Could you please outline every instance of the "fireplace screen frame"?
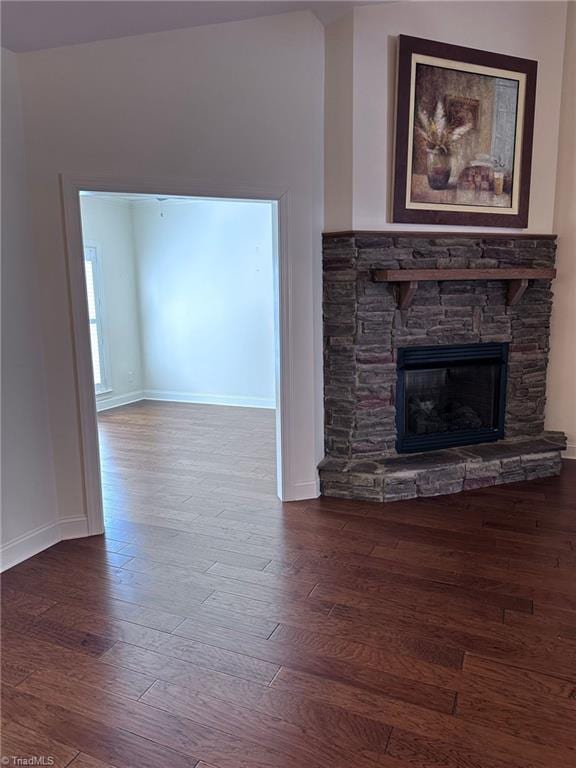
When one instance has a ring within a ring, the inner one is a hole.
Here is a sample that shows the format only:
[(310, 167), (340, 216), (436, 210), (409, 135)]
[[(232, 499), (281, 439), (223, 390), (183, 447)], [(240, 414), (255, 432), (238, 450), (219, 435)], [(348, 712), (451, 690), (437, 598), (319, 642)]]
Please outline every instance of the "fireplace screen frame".
[[(505, 433), (505, 423), (508, 355), (509, 346), (507, 342), (487, 342), (467, 344), (405, 347), (398, 349), (397, 354), (396, 425), (397, 436), (396, 447), (398, 453), (418, 452), (497, 441), (503, 438)], [(405, 422), (406, 418), (406, 387), (405, 374), (409, 371), (451, 366), (497, 365), (499, 376), (493, 391), (495, 415), (494, 426), (475, 429), (417, 435), (406, 434)]]

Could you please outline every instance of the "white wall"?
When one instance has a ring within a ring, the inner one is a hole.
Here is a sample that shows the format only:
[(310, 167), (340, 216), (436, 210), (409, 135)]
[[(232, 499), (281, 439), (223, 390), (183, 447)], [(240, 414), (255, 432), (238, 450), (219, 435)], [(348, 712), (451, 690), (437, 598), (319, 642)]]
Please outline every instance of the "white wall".
[[(425, 225), (391, 224), (390, 210), (393, 155), (397, 35), (404, 34), (539, 60), (530, 209), (528, 232), (552, 233), (560, 108), (560, 83), (562, 74), (566, 11), (566, 2), (403, 2), (359, 7), (354, 10), (353, 31), (348, 31), (348, 40), (329, 34), (327, 38), (327, 58), (339, 58), (345, 89), (347, 74), (345, 63), (350, 57), (350, 34), (353, 34), (353, 139), (338, 144), (326, 142), (326, 179), (333, 184), (348, 185), (348, 165), (352, 163), (352, 217), (330, 197), (326, 196), (326, 230), (357, 229), (408, 229), (433, 230), (435, 226)], [(336, 115), (326, 114), (327, 127), (336, 120)]]
[(119, 198), (106, 198), (83, 194), (80, 199), (83, 237), (84, 245), (96, 246), (100, 268), (103, 303), (102, 319), (108, 384), (110, 391), (97, 396), (98, 407), (123, 404), (142, 397), (143, 381), (138, 292), (132, 219), (132, 205), (130, 201)]
[(144, 388), (147, 397), (266, 407), (275, 407), (275, 353), (273, 251), (274, 207), (272, 203), (206, 200), (160, 202), (152, 200), (132, 203), (133, 226), (139, 278), (141, 333), (144, 364)]
[(559, 238), (557, 265), (558, 277), (554, 284), (554, 299), (552, 321), (551, 354), (548, 380), (547, 403), (547, 427), (566, 431), (568, 438), (568, 457), (576, 460), (576, 228), (576, 4), (569, 3), (564, 73), (562, 91), (562, 105), (556, 198), (555, 228)]
[(59, 540), (60, 534), (48, 409), (48, 400), (39, 298), (36, 254), (31, 240), (19, 82), (14, 54), (2, 50), (2, 518), (1, 547), (2, 567), (6, 568)]
[(354, 15), (350, 13), (327, 27), (326, 32), (325, 61), (325, 197), (325, 230), (351, 230), (353, 226), (353, 157), (354, 135), (353, 131), (354, 115)]
[(290, 288), (290, 316), (289, 343), (293, 362), (289, 377), (295, 401), (286, 426), (299, 439), (286, 457), (285, 492), (289, 498), (314, 496), (317, 492), (317, 463), (322, 456), (321, 337), (321, 234), (323, 206), (323, 92), (324, 38), (322, 24), (309, 12), (292, 14), (60, 48), (20, 55), (19, 62), (23, 86), (25, 127), (29, 153), (31, 199), (41, 272), (52, 423), (55, 436), (55, 466), (60, 507), (68, 514), (84, 509), (70, 314), (65, 261), (58, 173), (84, 177), (172, 177), (180, 181), (204, 179), (209, 188), (244, 187), (271, 187), (291, 194), (287, 236), (286, 281)]

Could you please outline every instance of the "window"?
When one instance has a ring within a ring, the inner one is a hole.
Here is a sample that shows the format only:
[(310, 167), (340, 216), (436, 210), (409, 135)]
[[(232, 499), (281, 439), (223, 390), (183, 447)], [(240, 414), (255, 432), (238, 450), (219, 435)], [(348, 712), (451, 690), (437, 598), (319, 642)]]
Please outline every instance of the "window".
[(92, 361), (96, 395), (109, 390), (106, 375), (104, 340), (102, 325), (102, 314), (101, 281), (96, 247), (84, 247), (84, 260), (87, 295)]

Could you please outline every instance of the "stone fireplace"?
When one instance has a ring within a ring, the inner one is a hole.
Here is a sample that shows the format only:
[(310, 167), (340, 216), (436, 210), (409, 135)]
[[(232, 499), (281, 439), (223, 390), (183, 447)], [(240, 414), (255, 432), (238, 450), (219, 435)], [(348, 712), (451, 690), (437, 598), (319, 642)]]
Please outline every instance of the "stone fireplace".
[(319, 467), (323, 495), (386, 501), (452, 492), (560, 473), (564, 434), (543, 431), (555, 244), (555, 236), (388, 233), (338, 233), (325, 235), (323, 252), (324, 306), (325, 458)]

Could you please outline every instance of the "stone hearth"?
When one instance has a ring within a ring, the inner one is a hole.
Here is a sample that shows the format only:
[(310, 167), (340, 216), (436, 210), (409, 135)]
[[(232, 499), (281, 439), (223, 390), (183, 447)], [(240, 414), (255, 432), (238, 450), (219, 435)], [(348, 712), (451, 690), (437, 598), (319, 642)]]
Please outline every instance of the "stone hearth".
[[(450, 270), (463, 270), (553, 267), (556, 247), (555, 236), (510, 236), (446, 234), (399, 234), (389, 233), (325, 234), (324, 239), (324, 333), (325, 445), (326, 457), (319, 467), (323, 495), (386, 501), (455, 492), (459, 490), (558, 474), (565, 436), (543, 431), (552, 293), (550, 280), (533, 280), (516, 306), (507, 306), (507, 281), (498, 279), (450, 281)], [(509, 342), (505, 439), (494, 443), (407, 455), (396, 452), (396, 357), (398, 348), (410, 346), (465, 344), (479, 342)], [(399, 309), (397, 290), (392, 283), (373, 281), (373, 270), (441, 269), (447, 272), (441, 281), (420, 282), (408, 309)]]

